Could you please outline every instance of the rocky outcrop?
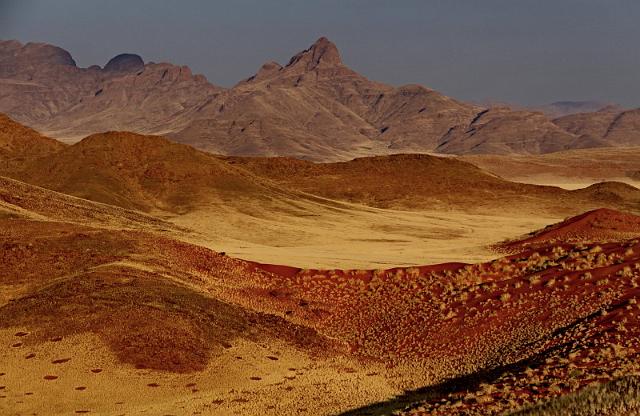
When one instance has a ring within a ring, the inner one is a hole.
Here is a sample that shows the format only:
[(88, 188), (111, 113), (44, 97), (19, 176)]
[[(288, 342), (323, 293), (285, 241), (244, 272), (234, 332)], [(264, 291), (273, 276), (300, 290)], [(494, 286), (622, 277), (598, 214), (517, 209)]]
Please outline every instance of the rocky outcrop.
[(2, 41), (0, 47), (0, 109), (15, 119), (53, 137), (68, 141), (76, 141), (89, 134), (113, 129), (155, 133), (164, 133), (180, 130), (191, 120), (198, 109), (216, 96), (222, 89), (209, 83), (203, 75), (194, 75), (188, 68), (165, 63), (159, 64), (145, 64), (138, 55), (122, 54), (111, 59), (103, 69), (95, 65), (88, 68), (78, 68), (68, 52), (54, 46), (42, 44), (24, 44), (14, 41)]
[(204, 116), (192, 122), (182, 131), (172, 134), (173, 139), (213, 152), (235, 155), (249, 155), (290, 156), (314, 160), (342, 160), (364, 155), (396, 153), (403, 151), (432, 151), (438, 140), (451, 126), (470, 120), (479, 110), (474, 106), (456, 101), (437, 92), (418, 85), (408, 85), (397, 88), (370, 80), (352, 70), (343, 64), (336, 46), (326, 38), (320, 38), (309, 48), (297, 54), (283, 67), (275, 63), (267, 63), (254, 75), (223, 94), (220, 99), (202, 110)]
[(144, 62), (140, 56), (135, 54), (128, 54), (127, 53), (118, 55), (113, 58), (105, 65), (104, 70), (111, 72), (130, 72), (139, 71), (144, 68)]

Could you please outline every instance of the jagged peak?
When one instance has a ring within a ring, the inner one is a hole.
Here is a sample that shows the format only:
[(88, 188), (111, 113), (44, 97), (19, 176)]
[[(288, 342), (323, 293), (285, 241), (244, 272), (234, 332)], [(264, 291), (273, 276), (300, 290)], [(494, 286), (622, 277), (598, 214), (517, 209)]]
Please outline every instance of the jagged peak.
[(307, 49), (293, 56), (287, 65), (287, 67), (300, 66), (300, 65), (305, 66), (306, 70), (311, 70), (321, 65), (332, 66), (342, 65), (340, 54), (335, 44), (325, 37), (321, 37)]

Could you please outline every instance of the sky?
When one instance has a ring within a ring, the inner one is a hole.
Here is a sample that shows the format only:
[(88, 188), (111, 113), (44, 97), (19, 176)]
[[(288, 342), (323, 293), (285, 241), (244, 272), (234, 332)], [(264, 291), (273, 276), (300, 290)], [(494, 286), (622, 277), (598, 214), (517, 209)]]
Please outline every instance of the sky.
[(418, 83), (459, 99), (480, 102), (499, 102), (534, 106), (562, 100), (592, 100), (612, 102), (631, 107), (640, 107), (640, 0), (268, 0), (0, 0), (0, 38), (51, 43), (69, 51), (80, 66), (103, 65), (113, 56), (126, 52), (140, 54), (145, 61), (165, 61), (188, 66), (196, 73), (202, 73), (215, 85), (230, 86), (254, 73), (265, 61), (274, 60), (284, 64), (292, 55), (306, 48), (322, 35), (337, 44), (345, 64), (371, 79), (395, 85)]

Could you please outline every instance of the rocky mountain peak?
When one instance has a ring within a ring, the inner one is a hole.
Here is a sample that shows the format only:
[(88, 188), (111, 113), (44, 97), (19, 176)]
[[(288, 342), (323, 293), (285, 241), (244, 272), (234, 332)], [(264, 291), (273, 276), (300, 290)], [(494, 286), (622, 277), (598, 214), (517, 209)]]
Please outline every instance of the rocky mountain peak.
[(303, 66), (308, 70), (312, 70), (321, 65), (328, 66), (333, 66), (342, 65), (342, 61), (336, 45), (325, 37), (321, 37), (312, 45), (307, 49), (293, 56), (286, 67)]
[(113, 57), (105, 66), (103, 70), (113, 72), (130, 72), (137, 71), (144, 68), (144, 62), (140, 56), (136, 54), (131, 54), (125, 53)]
[(76, 66), (76, 63), (69, 52), (59, 47), (43, 43), (30, 42), (26, 44), (18, 54), (17, 56), (31, 61), (35, 64), (43, 65), (44, 63), (51, 65)]

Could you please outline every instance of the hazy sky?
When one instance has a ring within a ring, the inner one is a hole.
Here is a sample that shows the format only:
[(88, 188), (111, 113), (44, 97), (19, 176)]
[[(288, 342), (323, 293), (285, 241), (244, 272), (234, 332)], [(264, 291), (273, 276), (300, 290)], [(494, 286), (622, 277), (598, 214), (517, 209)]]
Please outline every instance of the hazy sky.
[(640, 106), (640, 0), (365, 0), (173, 0), (0, 0), (0, 38), (52, 43), (69, 50), (80, 66), (104, 65), (110, 57), (123, 52), (139, 53), (146, 61), (166, 61), (190, 66), (194, 72), (205, 74), (212, 83), (228, 86), (254, 73), (265, 60), (276, 60), (282, 64), (323, 34), (336, 43), (346, 64), (369, 78), (393, 84), (420, 83), (460, 99), (481, 101), (488, 100), (534, 105), (560, 100), (606, 100), (629, 106)]

